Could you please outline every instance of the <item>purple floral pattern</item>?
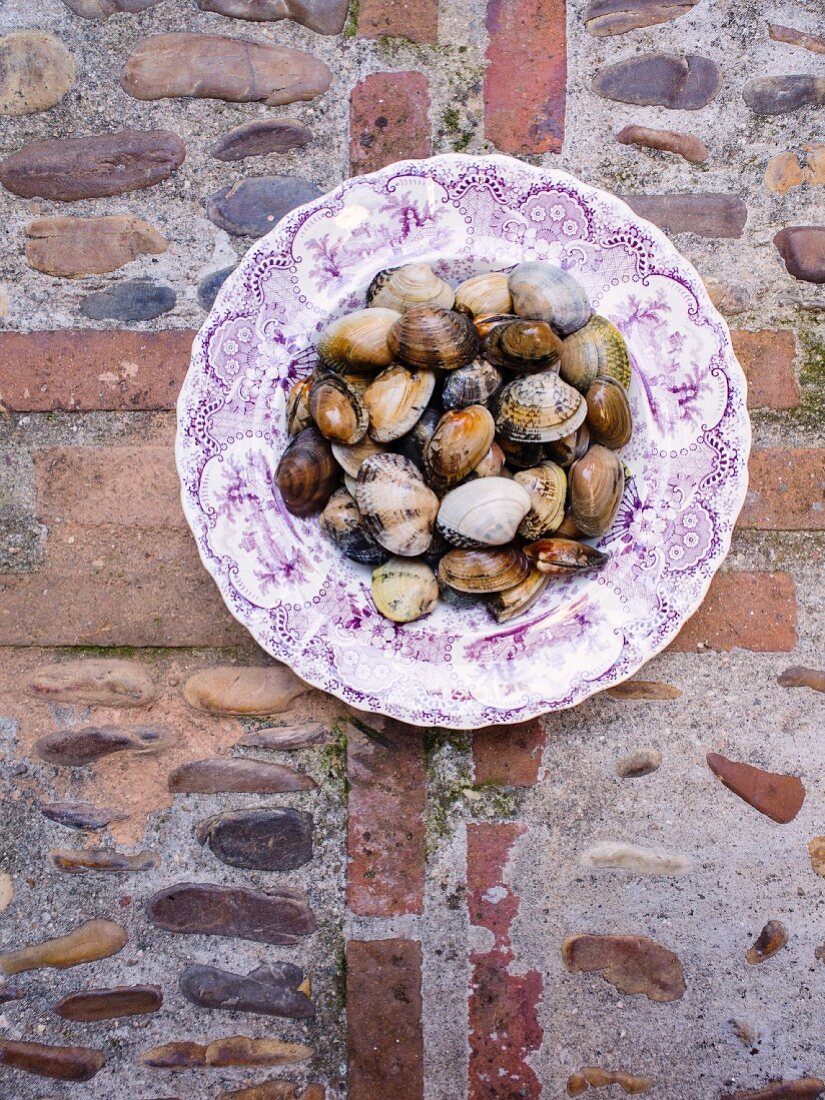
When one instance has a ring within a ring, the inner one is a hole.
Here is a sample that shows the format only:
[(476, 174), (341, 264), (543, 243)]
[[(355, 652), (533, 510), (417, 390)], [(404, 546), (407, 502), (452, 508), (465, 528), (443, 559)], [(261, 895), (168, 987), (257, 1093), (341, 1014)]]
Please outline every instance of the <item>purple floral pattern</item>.
[[(502, 157), (444, 156), (421, 162), (403, 162), (348, 182), (288, 216), (252, 249), (223, 287), (193, 347), (192, 363), (179, 400), (177, 452), (183, 503), (203, 560), (232, 611), (263, 647), (309, 682), (361, 709), (378, 711), (412, 723), (466, 728), (517, 721), (571, 705), (629, 676), (670, 641), (699, 603), (724, 556), (746, 491), (750, 431), (745, 405), (745, 383), (726, 330), (695, 272), (656, 228), (639, 219), (621, 202), (566, 175)], [(425, 620), (399, 627), (378, 616), (369, 597), (369, 570), (343, 558), (324, 540), (315, 518), (299, 519), (285, 511), (275, 484), (276, 465), (286, 444), (285, 401), (290, 384), (312, 371), (318, 334), (330, 318), (362, 305), (365, 287), (377, 270), (405, 261), (433, 262), (442, 276), (455, 282), (481, 271), (507, 268), (525, 258), (547, 259), (569, 269), (584, 285), (594, 306), (623, 330), (635, 366), (630, 398), (637, 430), (622, 456), (631, 474), (619, 514), (602, 543), (612, 556), (598, 578), (566, 578), (552, 584), (525, 618), (498, 627), (483, 608), (459, 609), (443, 604)]]

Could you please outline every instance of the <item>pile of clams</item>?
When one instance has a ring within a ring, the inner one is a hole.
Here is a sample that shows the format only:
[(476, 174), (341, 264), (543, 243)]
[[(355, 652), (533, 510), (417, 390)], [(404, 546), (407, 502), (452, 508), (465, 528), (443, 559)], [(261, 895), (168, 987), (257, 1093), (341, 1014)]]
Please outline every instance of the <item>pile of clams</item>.
[(632, 423), (627, 393), (632, 368), (623, 336), (609, 320), (594, 313), (583, 289), (569, 273), (547, 263), (530, 261), (509, 271), (476, 275), (454, 289), (425, 264), (416, 263), (380, 272), (368, 287), (367, 306), (332, 322), (318, 338), (318, 363), (312, 376), (295, 384), (288, 397), (287, 418), (291, 440), (278, 466), (277, 481), (286, 507), (299, 517), (319, 512), (322, 530), (347, 558), (372, 566), (372, 598), (381, 614), (396, 622), (409, 622), (432, 612), (440, 597), (457, 606), (484, 599), (498, 623), (527, 612), (555, 576), (601, 568), (608, 556), (583, 540), (600, 538), (611, 526), (623, 494), (626, 470), (617, 452), (631, 439)]

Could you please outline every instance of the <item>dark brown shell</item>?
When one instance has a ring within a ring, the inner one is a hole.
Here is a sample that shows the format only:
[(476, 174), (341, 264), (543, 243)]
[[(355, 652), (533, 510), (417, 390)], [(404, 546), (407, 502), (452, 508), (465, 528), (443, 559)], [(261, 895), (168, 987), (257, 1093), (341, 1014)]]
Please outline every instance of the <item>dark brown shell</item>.
[(577, 460), (569, 470), (570, 506), (573, 520), (586, 537), (597, 538), (608, 531), (619, 507), (625, 484), (624, 467), (615, 452), (595, 443), (582, 458)]
[(585, 400), (587, 404), (587, 423), (594, 441), (613, 450), (620, 449), (630, 441), (633, 428), (631, 411), (627, 395), (622, 385), (612, 377), (596, 378), (587, 389)]
[(565, 469), (569, 468), (576, 459), (582, 457), (590, 446), (590, 431), (585, 420), (575, 432), (547, 444), (546, 449), (547, 457)]
[(285, 505), (290, 512), (298, 516), (306, 516), (318, 511), (324, 507), (340, 479), (341, 472), (333, 456), (329, 442), (325, 440), (316, 427), (311, 426), (304, 429), (292, 440), (282, 456), (277, 469), (276, 479)]
[(562, 343), (549, 324), (543, 321), (517, 320), (510, 323), (495, 327), (484, 341), (484, 355), (493, 365), (521, 373), (533, 373), (547, 369), (558, 363), (562, 349)]
[(467, 316), (452, 310), (423, 306), (410, 309), (401, 315), (389, 331), (387, 342), (394, 357), (413, 369), (436, 368), (448, 370), (456, 369), (467, 364), (477, 355), (479, 347), (477, 334), (472, 322)]

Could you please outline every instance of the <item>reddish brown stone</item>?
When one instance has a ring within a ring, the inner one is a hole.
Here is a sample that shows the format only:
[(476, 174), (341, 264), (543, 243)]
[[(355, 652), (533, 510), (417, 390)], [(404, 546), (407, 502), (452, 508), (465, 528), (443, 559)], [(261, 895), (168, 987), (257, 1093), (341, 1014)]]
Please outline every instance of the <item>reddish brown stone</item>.
[(825, 53), (825, 37), (806, 33), (797, 29), (769, 23), (768, 26), (770, 37), (774, 40), (804, 48), (817, 53)]
[(184, 161), (186, 150), (183, 141), (175, 134), (166, 130), (147, 131), (125, 130), (120, 132), (78, 137), (44, 139), (25, 146), (0, 162), (0, 181), (7, 190), (23, 197), (64, 201), (111, 196), (152, 186), (169, 177)]
[(746, 764), (730, 760), (720, 754), (707, 753), (707, 764), (726, 787), (756, 809), (778, 823), (786, 824), (795, 819), (805, 799), (805, 788), (798, 777), (779, 773), (774, 773)]
[(156, 332), (66, 330), (26, 333), (0, 332), (0, 401), (12, 412), (41, 412), (65, 409), (79, 411), (173, 409), (189, 363), (193, 334), (191, 330), (171, 330)]
[(789, 687), (807, 687), (820, 692), (825, 692), (825, 670), (819, 670), (807, 668), (800, 666), (794, 666), (787, 669), (777, 677), (777, 682), (780, 686)]
[(261, 809), (229, 810), (216, 815), (200, 823), (195, 832), (199, 843), (208, 847), (219, 860), (231, 866), (255, 870), (282, 871), (298, 869), (312, 859), (312, 814), (289, 807)]
[(717, 95), (721, 82), (721, 72), (717, 64), (709, 59), (696, 55), (681, 56), (662, 52), (652, 52), (628, 58), (600, 70), (594, 78), (592, 87), (595, 93), (607, 99), (640, 105), (660, 105), (673, 109), (696, 110), (705, 106)]
[(475, 731), (473, 738), (473, 754), (476, 784), (491, 784), (518, 787), (531, 787), (537, 782), (546, 735), (539, 719), (524, 724), (513, 726), (494, 726)]
[(217, 1100), (325, 1100), (326, 1092), (323, 1086), (316, 1083), (307, 1085), (304, 1090), (299, 1092), (300, 1087), (290, 1082), (282, 1080), (273, 1080), (256, 1085), (226, 1092), (222, 1091), (217, 1095)]
[(592, 1088), (598, 1088), (618, 1084), (625, 1094), (639, 1094), (649, 1091), (653, 1086), (653, 1081), (649, 1078), (630, 1074), (622, 1070), (614, 1071), (605, 1070), (599, 1067), (585, 1067), (570, 1076), (567, 1082), (567, 1092), (569, 1096), (578, 1096)]
[(667, 683), (641, 680), (628, 680), (607, 689), (606, 694), (612, 697), (627, 700), (646, 700), (667, 701), (679, 698), (682, 694), (682, 690), (675, 686)]
[(788, 930), (781, 921), (771, 920), (763, 928), (759, 936), (746, 953), (746, 961), (751, 965), (756, 965), (771, 957), (787, 944), (788, 938)]
[(324, 62), (303, 51), (244, 38), (183, 32), (150, 36), (142, 40), (131, 52), (122, 70), (121, 85), (128, 94), (141, 101), (172, 97), (214, 98), (234, 102), (261, 102), (271, 106), (312, 99), (326, 91), (331, 83), (332, 73)]
[(771, 192), (782, 195), (803, 183), (803, 173), (801, 164), (796, 154), (792, 152), (784, 152), (771, 158), (766, 167), (764, 178), (765, 185)]
[(126, 751), (144, 752), (161, 750), (173, 744), (177, 737), (172, 731), (162, 730), (153, 726), (141, 726), (129, 727), (108, 726), (72, 728), (56, 731), (37, 740), (33, 751), (42, 759), (54, 765), (76, 767), (87, 765), (110, 755)]
[(587, 31), (594, 36), (608, 36), (670, 21), (690, 12), (699, 0), (590, 0), (584, 12), (583, 17)]
[(294, 699), (312, 690), (285, 666), (274, 662), (267, 666), (250, 667), (236, 666), (220, 666), (201, 670), (192, 675), (183, 687), (185, 701), (195, 709), (218, 715), (267, 716), (286, 710)]
[(56, 869), (69, 874), (85, 874), (93, 871), (108, 873), (133, 873), (151, 870), (159, 866), (160, 858), (156, 853), (148, 851), (133, 853), (123, 853), (110, 849), (95, 848), (73, 850), (57, 849), (50, 852), (50, 861)]
[(61, 1017), (77, 1021), (92, 1022), (157, 1012), (163, 1003), (163, 995), (160, 987), (153, 985), (138, 985), (134, 986), (122, 986), (106, 989), (96, 989), (86, 990), (64, 996), (54, 1005), (54, 1011)]
[(691, 652), (701, 647), (724, 651), (739, 648), (760, 652), (790, 652), (797, 646), (797, 614), (793, 579), (785, 573), (758, 573), (730, 572), (717, 574), (712, 581), (709, 592), (700, 608), (682, 629), (669, 648), (674, 651)]
[(692, 163), (703, 163), (707, 161), (709, 154), (706, 144), (696, 137), (668, 130), (654, 129), (634, 124), (625, 127), (615, 136), (618, 142), (624, 144), (633, 144), (662, 151), (672, 152)]
[(35, 220), (26, 227), (26, 257), (30, 266), (36, 270), (55, 277), (74, 278), (115, 271), (142, 254), (161, 254), (167, 250), (169, 244), (147, 221), (131, 215), (114, 215), (85, 218), (57, 216)]
[(0, 1041), (0, 1065), (33, 1074), (66, 1081), (90, 1081), (100, 1070), (107, 1061), (102, 1052), (86, 1047), (74, 1046), (63, 1047), (31, 1042), (19, 1042), (4, 1039)]
[(519, 155), (561, 151), (564, 135), (567, 69), (566, 36), (566, 8), (563, 0), (487, 0), (487, 26), (489, 44), (486, 55), (488, 62), (484, 80), (485, 136), (502, 152)]
[(316, 930), (315, 918), (302, 891), (286, 887), (272, 889), (265, 893), (241, 887), (224, 887), (211, 884), (178, 883), (153, 895), (147, 902), (147, 915), (155, 926), (174, 933), (209, 935), (247, 939), (262, 943), (292, 944)]
[(388, 720), (378, 730), (362, 724), (349, 726), (347, 745), (347, 764), (350, 787), (348, 806), (348, 852), (349, 858), (347, 898), (350, 909), (359, 916), (388, 916), (423, 912), (425, 856), (424, 813), (426, 794), (425, 752), (422, 733), (419, 729)]
[(247, 758), (214, 758), (187, 763), (180, 766), (170, 774), (168, 782), (169, 790), (176, 793), (279, 793), (312, 789), (317, 785), (310, 777), (285, 765)]
[(750, 480), (746, 502), (738, 521), (740, 527), (770, 530), (825, 530), (825, 451), (817, 449), (788, 449), (770, 448), (751, 452), (749, 466)]
[(825, 1089), (825, 1082), (817, 1078), (805, 1078), (792, 1081), (774, 1081), (764, 1087), (754, 1089), (738, 1090), (734, 1093), (725, 1094), (720, 1100), (816, 1100)]
[(368, 173), (400, 159), (429, 157), (432, 151), (429, 117), (429, 87), (427, 77), (419, 72), (372, 73), (353, 88), (350, 105), (350, 167), (353, 174)]
[(212, 146), (209, 151), (211, 156), (222, 161), (236, 161), (251, 157), (275, 153), (283, 153), (306, 146), (312, 139), (313, 135), (311, 129), (299, 120), (285, 119), (257, 120), (239, 125), (221, 136)]
[[(774, 236), (773, 241), (784, 261), (788, 273), (800, 280), (818, 284), (825, 283), (825, 226), (791, 226), (782, 229)], [(825, 92), (822, 101), (825, 102)]]
[(402, 939), (385, 939), (365, 941), (350, 940), (347, 946), (348, 1100), (377, 1100), (391, 1090), (393, 1100), (424, 1100), (421, 976), (422, 951), (419, 942)]
[(778, 76), (758, 77), (749, 81), (745, 86), (742, 94), (747, 105), (758, 115), (775, 115), (789, 113), (810, 106), (818, 106), (825, 103), (825, 78), (816, 77), (811, 75), (784, 75)]
[(357, 29), (358, 36), (367, 38), (400, 37), (414, 42), (435, 44), (438, 39), (438, 0), (359, 0)]
[(86, 831), (99, 831), (113, 822), (124, 820), (125, 816), (116, 809), (105, 807), (98, 807), (88, 803), (61, 802), (40, 805), (40, 810), (44, 817), (66, 827)]
[(154, 681), (148, 671), (138, 663), (113, 659), (91, 659), (79, 661), (68, 661), (43, 667), (27, 682), (26, 694), (50, 702), (86, 706), (98, 706), (128, 708), (146, 706), (154, 700), (156, 693)]
[(236, 742), (236, 746), (270, 749), (278, 751), (286, 751), (299, 750), (331, 743), (334, 739), (330, 730), (318, 723), (308, 723), (304, 725), (294, 725), (268, 728), (250, 731)]
[(620, 196), (638, 215), (652, 222), (667, 233), (677, 234), (690, 232), (707, 238), (741, 238), (748, 213), (746, 204), (741, 198), (727, 194), (706, 193), (630, 195), (626, 194)]
[(349, 0), (197, 0), (200, 10), (214, 12), (228, 17), (256, 21), (279, 21), (283, 19), (290, 19), (320, 34), (338, 35), (343, 28), (346, 18)]
[(509, 1100), (514, 1096), (537, 1100), (541, 1093), (541, 1083), (526, 1058), (539, 1049), (543, 1036), (537, 1013), (543, 990), (542, 976), (535, 969), (515, 975), (510, 968), (515, 958), (510, 937), (511, 926), (518, 913), (520, 902), (505, 879), (505, 870), (515, 841), (528, 831), (524, 825), (467, 824), (467, 901), (470, 924), (487, 929), (494, 937), (493, 947), (487, 952), (471, 951), (470, 960), (472, 967), (469, 998), (469, 1029), (470, 1055), (468, 1071), (468, 1100)]
[(745, 373), (748, 383), (748, 407), (753, 409), (766, 408), (783, 410), (798, 407), (800, 398), (800, 390), (794, 368), (796, 347), (793, 330), (762, 330), (756, 331), (732, 330), (731, 335), (734, 351)]
[(681, 963), (675, 953), (649, 938), (637, 935), (625, 936), (580, 934), (567, 937), (562, 945), (562, 955), (565, 966), (571, 973), (602, 971), (605, 979), (624, 994), (643, 994), (650, 1000), (656, 1002), (668, 1002), (681, 999), (686, 987)]

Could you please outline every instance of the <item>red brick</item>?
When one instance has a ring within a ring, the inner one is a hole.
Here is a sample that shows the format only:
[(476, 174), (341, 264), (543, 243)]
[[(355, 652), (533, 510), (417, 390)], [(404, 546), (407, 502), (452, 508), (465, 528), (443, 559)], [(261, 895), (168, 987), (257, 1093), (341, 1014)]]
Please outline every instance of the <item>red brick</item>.
[(37, 493), (37, 516), (44, 523), (71, 522), (89, 526), (100, 524), (147, 528), (186, 527), (180, 501), (180, 487), (171, 441), (169, 446), (54, 447), (34, 452)]
[(773, 530), (825, 530), (825, 449), (786, 449), (772, 448), (752, 451), (749, 464), (750, 481), (745, 505), (738, 521), (740, 527)]
[(422, 946), (416, 941), (401, 939), (350, 941), (347, 946), (348, 1100), (378, 1100), (385, 1097), (395, 1100), (424, 1100), (421, 977)]
[(373, 73), (356, 85), (352, 91), (350, 109), (350, 165), (353, 174), (368, 173), (400, 159), (429, 157), (432, 151), (429, 117), (429, 87), (427, 77), (420, 72)]
[(0, 333), (0, 404), (11, 411), (26, 412), (61, 410), (156, 410), (173, 408), (189, 363), (193, 332), (189, 330), (168, 330), (160, 332), (62, 330), (28, 333), (10, 332)]
[(518, 913), (520, 901), (503, 879), (514, 842), (529, 831), (525, 825), (469, 824), (467, 828), (467, 874), (469, 918), (471, 925), (487, 928), (495, 938), (490, 952), (471, 951), (470, 958), (472, 968), (469, 1002), (469, 1100), (511, 1100), (516, 1097), (534, 1100), (541, 1095), (541, 1082), (525, 1059), (540, 1047), (544, 1035), (536, 1014), (543, 990), (541, 974), (535, 970), (517, 974), (509, 972), (515, 958), (509, 931)]
[(367, 734), (364, 726), (351, 725), (347, 745), (348, 776), (350, 787), (348, 806), (348, 848), (349, 858), (347, 896), (350, 909), (359, 916), (388, 916), (423, 912), (425, 857), (424, 815), (426, 792), (425, 753), (421, 729), (379, 718)]
[(728, 572), (715, 575), (708, 594), (698, 611), (685, 625), (668, 649), (684, 652), (694, 651), (701, 644), (715, 650), (728, 651), (736, 647), (758, 652), (790, 652), (797, 644), (797, 615), (793, 578), (784, 573), (749, 572)]
[(732, 330), (731, 335), (734, 351), (748, 379), (748, 407), (753, 409), (768, 408), (778, 410), (786, 410), (799, 406), (800, 392), (794, 369), (796, 350), (794, 335), (791, 330), (764, 330), (756, 331)]
[(359, 37), (375, 38), (384, 36), (401, 37), (414, 42), (427, 43), (436, 43), (438, 39), (438, 0), (360, 0), (357, 31)]
[(566, 6), (564, 0), (487, 0), (487, 25), (489, 44), (486, 56), (489, 62), (484, 79), (485, 135), (500, 151), (518, 155), (561, 151), (564, 133), (567, 63), (566, 58)]
[(544, 729), (539, 719), (530, 722), (514, 726), (492, 726), (476, 731), (473, 740), (473, 753), (476, 784), (491, 784), (518, 787), (529, 787), (536, 784), (546, 738)]

